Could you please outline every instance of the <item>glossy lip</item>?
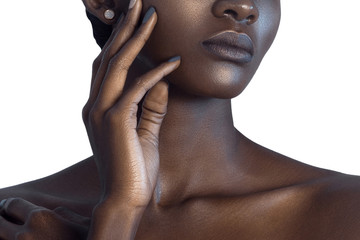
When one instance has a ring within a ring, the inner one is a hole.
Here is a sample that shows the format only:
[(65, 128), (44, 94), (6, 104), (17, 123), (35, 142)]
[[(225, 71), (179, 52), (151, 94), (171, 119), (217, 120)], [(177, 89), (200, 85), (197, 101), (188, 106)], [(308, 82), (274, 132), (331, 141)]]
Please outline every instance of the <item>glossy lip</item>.
[(252, 60), (254, 53), (254, 47), (253, 43), (251, 39), (247, 34), (230, 31), (226, 31), (217, 34), (202, 42), (202, 46), (211, 53), (222, 59), (242, 64), (250, 62)]

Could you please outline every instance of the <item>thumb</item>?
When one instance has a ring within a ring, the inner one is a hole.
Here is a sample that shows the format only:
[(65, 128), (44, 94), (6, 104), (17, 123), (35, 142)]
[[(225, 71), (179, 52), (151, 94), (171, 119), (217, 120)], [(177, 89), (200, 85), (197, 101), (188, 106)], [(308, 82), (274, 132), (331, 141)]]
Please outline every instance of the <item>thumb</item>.
[(145, 98), (142, 108), (142, 112), (137, 130), (140, 138), (143, 138), (153, 143), (158, 144), (158, 139), (161, 125), (167, 111), (168, 95), (168, 85), (165, 81), (161, 80), (155, 86), (150, 89)]

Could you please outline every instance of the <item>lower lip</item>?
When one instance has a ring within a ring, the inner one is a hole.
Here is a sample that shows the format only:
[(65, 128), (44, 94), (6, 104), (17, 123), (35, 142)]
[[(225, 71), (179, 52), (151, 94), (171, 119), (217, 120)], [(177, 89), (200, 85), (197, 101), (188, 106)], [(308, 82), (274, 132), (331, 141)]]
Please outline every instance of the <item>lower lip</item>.
[(216, 56), (222, 58), (220, 59), (225, 60), (237, 63), (243, 64), (248, 63), (251, 61), (253, 56), (248, 51), (234, 47), (221, 45), (217, 44), (211, 44), (207, 43), (209, 44), (202, 44), (203, 47), (211, 53)]

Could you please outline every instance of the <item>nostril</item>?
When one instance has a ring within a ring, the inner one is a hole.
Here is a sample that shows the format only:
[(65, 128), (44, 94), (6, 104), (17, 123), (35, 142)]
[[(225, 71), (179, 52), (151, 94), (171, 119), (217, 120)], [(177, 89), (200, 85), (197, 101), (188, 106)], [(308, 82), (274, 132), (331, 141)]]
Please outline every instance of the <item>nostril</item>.
[(228, 9), (224, 11), (224, 15), (230, 15), (234, 17), (235, 18), (236, 18), (238, 14), (236, 14), (238, 13), (233, 10), (229, 9)]
[(249, 15), (246, 19), (248, 23), (252, 23), (256, 18), (256, 16), (254, 15)]
[[(254, 2), (259, 0), (213, 0), (214, 4), (212, 7), (212, 12), (215, 17), (222, 18), (228, 18), (242, 24), (253, 24), (258, 20), (259, 16), (259, 12)], [(266, 1), (268, 0), (263, 0)]]

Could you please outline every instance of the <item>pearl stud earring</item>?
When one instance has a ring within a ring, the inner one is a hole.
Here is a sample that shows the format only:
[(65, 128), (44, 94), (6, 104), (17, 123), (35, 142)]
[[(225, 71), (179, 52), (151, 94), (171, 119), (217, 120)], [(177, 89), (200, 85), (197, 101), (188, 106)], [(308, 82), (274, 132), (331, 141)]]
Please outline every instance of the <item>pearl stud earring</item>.
[(104, 14), (105, 19), (110, 20), (112, 20), (115, 16), (115, 12), (113, 10), (109, 9), (105, 11)]

